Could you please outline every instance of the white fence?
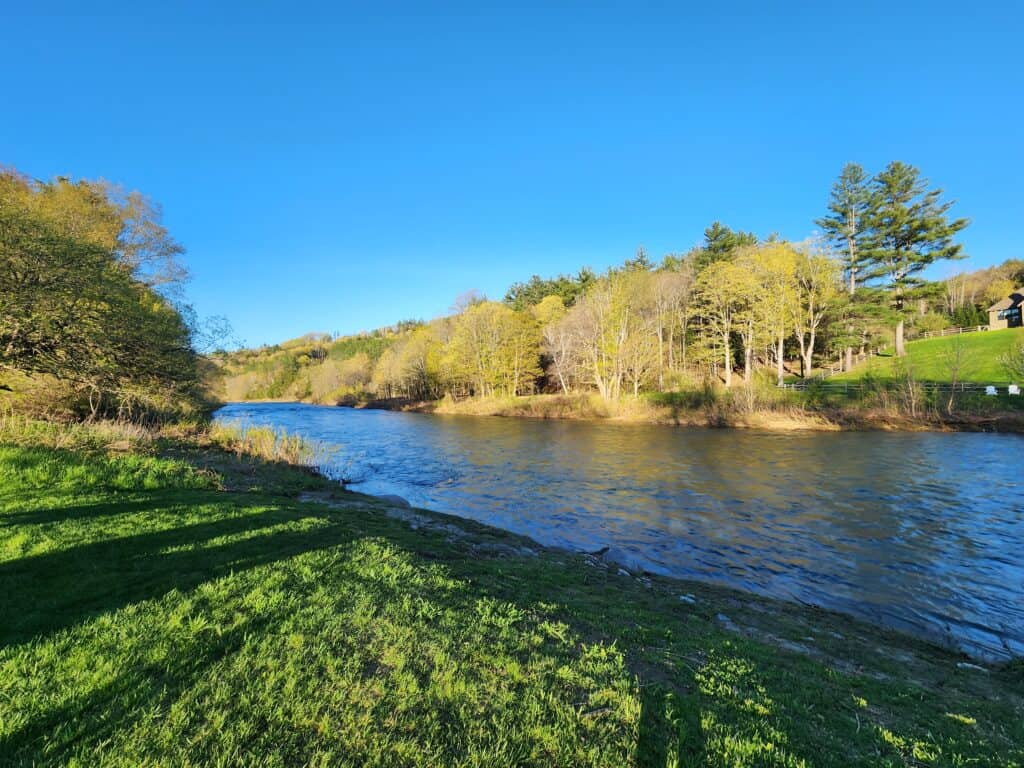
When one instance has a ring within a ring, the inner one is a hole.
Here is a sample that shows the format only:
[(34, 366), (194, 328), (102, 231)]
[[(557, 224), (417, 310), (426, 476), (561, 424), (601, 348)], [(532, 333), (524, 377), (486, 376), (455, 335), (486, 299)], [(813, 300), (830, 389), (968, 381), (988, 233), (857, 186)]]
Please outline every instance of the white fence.
[[(803, 391), (810, 389), (826, 393), (854, 393), (872, 389), (890, 389), (896, 386), (895, 382), (832, 381), (820, 379), (807, 379), (783, 384), (781, 388), (796, 391)], [(1011, 384), (1007, 382), (1001, 383), (983, 384), (962, 382), (957, 384), (938, 382), (915, 381), (913, 385), (924, 391), (932, 391), (945, 393), (954, 392), (986, 394), (989, 387), (995, 387), (997, 395), (1009, 395)]]
[(946, 336), (985, 331), (989, 330), (989, 325), (981, 325), (972, 327), (963, 327), (949, 328), (937, 331), (926, 331), (916, 335), (913, 339), (921, 339)]
[[(960, 334), (987, 331), (991, 329), (987, 324), (969, 327), (957, 327), (944, 329), (937, 331), (925, 331), (908, 339), (908, 343), (914, 341), (930, 338), (936, 338)], [(844, 372), (844, 359), (842, 358), (835, 362), (823, 364), (819, 373), (815, 374), (812, 378), (819, 379), (827, 379), (837, 374)], [(865, 353), (858, 353), (853, 356), (854, 363), (862, 362), (869, 357), (878, 355), (880, 350), (872, 350)]]
[[(823, 380), (840, 373), (844, 372), (844, 368), (845, 358), (840, 358), (837, 362), (822, 364), (821, 369), (818, 373), (808, 378), (808, 380), (812, 379)], [(854, 364), (860, 363), (871, 357), (879, 354), (878, 350), (872, 349), (864, 352), (857, 352), (853, 354), (852, 359)]]

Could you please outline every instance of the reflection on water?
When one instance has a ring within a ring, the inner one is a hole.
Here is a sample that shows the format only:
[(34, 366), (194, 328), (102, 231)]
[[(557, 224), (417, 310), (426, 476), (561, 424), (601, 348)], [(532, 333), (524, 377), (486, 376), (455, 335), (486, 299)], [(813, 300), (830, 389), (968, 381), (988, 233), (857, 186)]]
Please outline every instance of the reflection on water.
[(709, 581), (843, 611), (989, 657), (1024, 654), (1024, 527), (1023, 438), (1008, 435), (905, 433), (824, 433), (772, 434), (724, 430), (695, 430), (656, 426), (419, 415), (290, 404), (232, 404), (219, 411), (218, 418), (275, 426), (340, 447), (333, 459), (359, 482), (353, 489), (372, 494), (399, 494), (417, 506), (453, 513), (527, 535), (543, 543), (587, 550), (613, 546), (630, 564), (658, 573)]

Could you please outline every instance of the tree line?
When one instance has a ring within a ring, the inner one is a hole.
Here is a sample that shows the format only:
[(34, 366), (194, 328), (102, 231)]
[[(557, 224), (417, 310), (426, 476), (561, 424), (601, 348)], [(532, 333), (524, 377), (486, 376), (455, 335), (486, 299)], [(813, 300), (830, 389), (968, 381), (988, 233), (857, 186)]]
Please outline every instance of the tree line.
[[(712, 381), (728, 386), (766, 375), (778, 383), (788, 375), (809, 375), (824, 363), (850, 368), (868, 349), (889, 346), (901, 356), (906, 332), (946, 327), (960, 319), (981, 317), (977, 304), (1007, 281), (991, 279), (980, 289), (975, 278), (960, 276), (944, 283), (925, 280), (924, 271), (936, 261), (963, 257), (962, 246), (954, 240), (968, 222), (948, 215), (952, 205), (911, 166), (895, 161), (872, 177), (857, 164), (846, 164), (828, 195), (816, 238), (796, 243), (732, 228), (716, 221), (704, 230), (702, 243), (686, 252), (668, 254), (655, 263), (642, 248), (618, 266), (599, 274), (589, 268), (548, 278), (537, 276), (512, 285), (500, 302), (472, 293), (461, 297), (448, 315), (429, 322), (407, 321), (353, 340), (295, 340), (291, 349), (277, 348), (221, 358), (231, 397), (291, 397), (326, 402), (361, 393), (384, 398), (436, 399), (445, 396), (510, 396), (538, 392), (596, 392), (605, 398), (676, 389)], [(311, 352), (318, 343), (330, 352), (318, 357)]]
[(641, 248), (634, 257), (600, 275), (588, 269), (547, 279), (537, 276), (512, 286), (500, 303), (472, 295), (450, 314), (402, 334), (366, 369), (365, 387), (383, 397), (437, 398), (446, 395), (509, 396), (539, 391), (563, 392), (594, 391), (609, 399), (711, 379), (730, 387), (737, 379), (749, 384), (757, 371), (767, 370), (779, 384), (789, 373), (808, 375), (823, 360), (841, 359), (848, 368), (868, 346), (882, 346), (889, 337), (896, 356), (905, 354), (906, 327), (927, 316), (934, 323), (934, 308), (943, 305), (943, 284), (925, 279), (923, 271), (938, 260), (962, 258), (962, 246), (953, 239), (968, 223), (948, 215), (951, 204), (910, 165), (895, 161), (872, 177), (854, 163), (846, 165), (832, 188), (824, 215), (816, 221), (822, 236), (798, 244), (733, 229), (717, 221), (705, 230), (703, 243), (684, 254), (668, 254), (656, 265)]
[(190, 308), (181, 301), (181, 287), (187, 275), (180, 258), (184, 251), (161, 223), (160, 210), (138, 192), (127, 192), (109, 183), (59, 178), (47, 182), (34, 180), (12, 170), (0, 170), (0, 384), (7, 402), (51, 413), (145, 419), (176, 417), (202, 407), (198, 349), (210, 328), (199, 323)]

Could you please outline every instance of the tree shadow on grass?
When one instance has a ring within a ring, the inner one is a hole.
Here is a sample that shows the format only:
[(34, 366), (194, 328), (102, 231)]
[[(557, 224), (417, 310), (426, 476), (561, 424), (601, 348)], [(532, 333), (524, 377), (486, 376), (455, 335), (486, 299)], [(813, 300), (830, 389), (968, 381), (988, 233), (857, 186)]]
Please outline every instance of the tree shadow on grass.
[(683, 766), (697, 766), (706, 764), (706, 746), (700, 720), (700, 702), (697, 696), (680, 694), (659, 683), (641, 684), (640, 695), (641, 707), (636, 754), (637, 768), (663, 768), (670, 765)]
[[(228, 496), (194, 492), (187, 495), (193, 503), (215, 502), (235, 514), (207, 523), (184, 525), (149, 533), (120, 537), (0, 563), (0, 616), (6, 617), (0, 626), (0, 648), (32, 640), (133, 603), (156, 598), (174, 589), (185, 591), (221, 576), (352, 540), (352, 530), (329, 518), (310, 530), (279, 530), (269, 534), (266, 530), (310, 517), (308, 512), (298, 509), (267, 508), (265, 501), (254, 503)], [(220, 537), (245, 537), (213, 545), (207, 543)], [(160, 507), (150, 507), (156, 515)]]
[(0, 756), (14, 764), (35, 765), (59, 765), (68, 763), (76, 749), (88, 744), (98, 744), (115, 740), (119, 731), (137, 720), (140, 714), (160, 702), (172, 703), (180, 693), (198, 682), (217, 661), (240, 649), (248, 636), (266, 629), (266, 619), (248, 622), (220, 635), (212, 642), (193, 642), (191, 647), (160, 663), (127, 668), (111, 682), (27, 722), (23, 726), (0, 737)]
[[(268, 497), (198, 491), (152, 492), (123, 502), (45, 510), (38, 516), (24, 515), (19, 522), (59, 522), (62, 514), (71, 520), (149, 510), (158, 524), (168, 520), (167, 510), (192, 505), (216, 504), (221, 518), (205, 522), (186, 521), (167, 529), (114, 538), (0, 563), (0, 617), (0, 649), (42, 639), (132, 604), (160, 598), (172, 590), (186, 592), (214, 579), (316, 550), (355, 545), (366, 536), (378, 537), (418, 559), (441, 561), (454, 578), (472, 587), (449, 592), (417, 585), (417, 598), (445, 605), (460, 615), (471, 616), (482, 598), (527, 606), (537, 594), (519, 594), (513, 585), (494, 580), (493, 565), (470, 555), (438, 532), (410, 532), (404, 523), (375, 512), (358, 513), (290, 502), (268, 508)], [(38, 716), (0, 739), (0, 755), (14, 756), (27, 762), (63, 762), (84, 748), (84, 754), (123, 733), (146, 711), (167, 707), (206, 676), (210, 667), (239, 650), (246, 637), (284, 623), (287, 616), (270, 614), (202, 642), (190, 640), (165, 661), (128, 667), (113, 681)], [(643, 766), (665, 765), (669, 754), (699, 751), (699, 730), (679, 717), (680, 697), (664, 688), (645, 688), (644, 713), (637, 753)], [(334, 579), (363, 594), (375, 594), (383, 603), (400, 601), (409, 584), (378, 581), (348, 570)], [(576, 648), (553, 645), (542, 651), (565, 660), (577, 653)], [(410, 552), (410, 535), (423, 541)], [(581, 634), (592, 635), (592, 628), (576, 628)]]
[(42, 525), (57, 524), (73, 520), (87, 520), (133, 514), (165, 506), (180, 504), (182, 491), (153, 491), (141, 499), (134, 492), (129, 499), (114, 502), (106, 501), (89, 504), (10, 512), (0, 515), (0, 527), (12, 527), (26, 525)]

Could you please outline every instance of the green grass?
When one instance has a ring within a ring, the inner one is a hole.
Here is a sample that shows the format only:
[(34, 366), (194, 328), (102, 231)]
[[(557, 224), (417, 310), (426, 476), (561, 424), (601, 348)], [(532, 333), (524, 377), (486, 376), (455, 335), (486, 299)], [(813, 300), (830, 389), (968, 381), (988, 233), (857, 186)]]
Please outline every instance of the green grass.
[[(956, 356), (958, 346), (962, 348), (959, 381), (983, 384), (1005, 383), (1011, 378), (1001, 362), (1001, 358), (1024, 341), (1024, 329), (1008, 329), (1006, 330), (979, 332), (908, 342), (907, 347), (907, 356), (900, 364), (918, 380), (925, 381), (947, 382), (951, 380), (953, 362)], [(870, 358), (849, 372), (832, 376), (830, 380), (858, 380), (869, 376), (885, 379), (893, 378), (897, 371), (897, 359), (890, 356), (878, 356)]]
[(961, 669), (954, 654), (838, 616), (695, 584), (631, 577), (584, 556), (539, 549), (528, 541), (455, 518), (390, 508), (294, 469), (178, 444), (160, 456), (18, 446), (0, 452), (0, 764), (94, 766), (419, 766), (758, 765), (797, 766), (1024, 765), (1024, 684), (1020, 668)]

